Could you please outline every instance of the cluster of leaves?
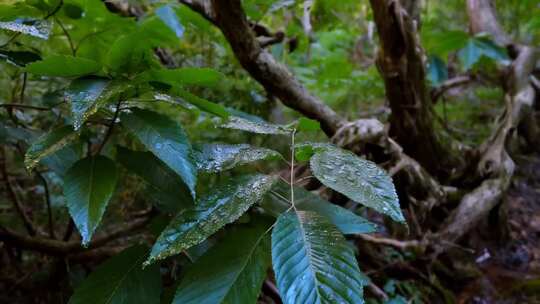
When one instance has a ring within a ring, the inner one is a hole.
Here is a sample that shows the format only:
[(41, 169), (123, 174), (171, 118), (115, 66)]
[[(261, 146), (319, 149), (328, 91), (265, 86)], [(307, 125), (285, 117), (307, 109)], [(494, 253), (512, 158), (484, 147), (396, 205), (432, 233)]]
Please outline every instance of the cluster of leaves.
[[(318, 123), (303, 118), (288, 125), (275, 125), (212, 102), (194, 93), (193, 88), (213, 88), (225, 78), (220, 72), (202, 67), (164, 68), (154, 54), (155, 49), (177, 44), (186, 30), (183, 22), (192, 20), (184, 7), (162, 6), (149, 8), (149, 13), (137, 21), (113, 14), (98, 0), (31, 0), (0, 6), (0, 26), (8, 35), (7, 43), (0, 50), (1, 57), (17, 71), (36, 82), (58, 79), (59, 89), (51, 92), (60, 107), (65, 105), (70, 109), (53, 111), (58, 117), (48, 131), (34, 140), (24, 135), (26, 118), (20, 114), (10, 116), (12, 123), (1, 126), (3, 141), (27, 141), (24, 164), (28, 172), (44, 166), (60, 177), (67, 209), (80, 234), (83, 246), (90, 246), (121, 180), (132, 175), (138, 175), (149, 187), (148, 198), (162, 214), (174, 214), (169, 224), (164, 227), (150, 250), (144, 245), (135, 245), (101, 265), (76, 289), (69, 303), (159, 303), (161, 293), (160, 262), (184, 254), (191, 256), (193, 263), (187, 267), (172, 299), (172, 303), (255, 303), (271, 263), (280, 294), (285, 303), (363, 303), (363, 288), (369, 280), (359, 269), (353, 249), (343, 235), (374, 232), (375, 225), (347, 209), (330, 203), (315, 194), (295, 186), (293, 177), (287, 184), (272, 174), (252, 173), (229, 176), (206, 190), (200, 184), (201, 175), (220, 174), (237, 166), (272, 158), (285, 159), (278, 151), (246, 144), (226, 144), (214, 142), (193, 143), (182, 125), (179, 112), (198, 111), (211, 118), (218, 127), (274, 136), (291, 137), (291, 171), (295, 161), (309, 161), (313, 175), (328, 187), (365, 206), (387, 215), (398, 222), (405, 222), (391, 178), (373, 163), (332, 145), (324, 143), (294, 143), (296, 132), (318, 130)], [(193, 255), (191, 250), (201, 244), (208, 244), (201, 254)], [(173, 111), (163, 111), (162, 104), (169, 104)], [(25, 38), (12, 43), (21, 34)]]

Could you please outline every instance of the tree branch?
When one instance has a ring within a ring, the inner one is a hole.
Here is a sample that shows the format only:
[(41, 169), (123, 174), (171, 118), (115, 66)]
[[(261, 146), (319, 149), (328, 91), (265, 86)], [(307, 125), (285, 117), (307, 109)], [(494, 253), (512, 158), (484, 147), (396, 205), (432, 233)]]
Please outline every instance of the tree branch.
[(215, 18), (215, 23), (221, 30), (230, 44), (236, 57), (240, 63), (268, 92), (277, 97), (287, 106), (310, 118), (318, 120), (327, 135), (332, 136), (340, 126), (346, 121), (316, 97), (309, 93), (306, 89), (291, 73), (284, 65), (276, 61), (271, 54), (262, 48), (256, 38), (242, 9), (240, 0), (212, 0), (212, 7)]

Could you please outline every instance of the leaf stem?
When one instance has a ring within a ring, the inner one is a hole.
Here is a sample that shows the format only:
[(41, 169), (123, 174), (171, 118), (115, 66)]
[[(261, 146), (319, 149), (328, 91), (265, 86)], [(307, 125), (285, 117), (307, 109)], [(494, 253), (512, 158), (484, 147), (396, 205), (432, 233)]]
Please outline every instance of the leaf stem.
[(111, 122), (101, 144), (96, 152), (96, 155), (99, 154), (105, 145), (107, 141), (112, 134), (113, 129), (115, 125), (116, 121), (118, 117), (118, 114), (120, 110), (121, 102), (122, 102), (120, 98), (119, 101), (117, 103), (115, 111)]
[(290, 189), (291, 199), (290, 197), (291, 204), (295, 211), (296, 213), (296, 208), (294, 200), (294, 170), (295, 162), (294, 164), (295, 156), (295, 137), (296, 129), (293, 129), (291, 135), (291, 152), (290, 181)]

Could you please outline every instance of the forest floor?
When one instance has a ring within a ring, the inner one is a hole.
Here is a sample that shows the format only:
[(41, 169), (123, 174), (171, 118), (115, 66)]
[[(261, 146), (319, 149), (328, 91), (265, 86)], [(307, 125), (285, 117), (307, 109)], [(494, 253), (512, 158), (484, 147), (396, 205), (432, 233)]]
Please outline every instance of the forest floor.
[(479, 226), (468, 241), (468, 247), (475, 252), (476, 275), (466, 285), (458, 296), (458, 303), (495, 304), (540, 303), (540, 154), (534, 154), (516, 157), (517, 171), (509, 191), (500, 207), (493, 211), (486, 223)]

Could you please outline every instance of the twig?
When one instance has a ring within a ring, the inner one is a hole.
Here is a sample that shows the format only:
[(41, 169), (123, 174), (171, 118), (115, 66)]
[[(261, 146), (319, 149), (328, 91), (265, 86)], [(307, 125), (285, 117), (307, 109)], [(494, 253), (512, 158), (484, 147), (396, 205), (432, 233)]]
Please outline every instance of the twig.
[(56, 239), (54, 231), (54, 225), (52, 215), (52, 213), (50, 195), (48, 184), (45, 178), (41, 173), (37, 172), (36, 174), (37, 176), (41, 181), (43, 185), (44, 189), (44, 193), (47, 210), (48, 216), (48, 222), (49, 234), (50, 238), (55, 239)]
[(2, 155), (2, 159), (0, 169), (2, 173), (3, 179), (5, 183), (7, 192), (16, 210), (19, 214), (27, 231), (29, 235), (33, 236), (36, 235), (36, 229), (30, 218), (26, 213), (15, 192), (12, 185), (7, 172), (6, 159), (5, 149), (3, 146), (1, 150)]
[(76, 54), (76, 49), (69, 33), (66, 29), (63, 24), (59, 19), (55, 17), (55, 20), (59, 25), (67, 39), (70, 46), (71, 51), (73, 56), (77, 55)]
[(117, 103), (115, 111), (111, 122), (104, 137), (102, 142), (99, 147), (96, 153), (97, 154), (99, 154), (105, 145), (112, 133), (117, 119), (118, 118), (118, 114), (120, 110), (121, 102), (121, 98)]
[(381, 237), (376, 237), (371, 235), (365, 234), (357, 234), (358, 237), (365, 241), (377, 244), (393, 247), (401, 250), (412, 249), (418, 249), (425, 248), (425, 241), (412, 240), (406, 241), (401, 241), (393, 239)]
[(42, 107), (38, 106), (28, 105), (13, 103), (2, 103), (1, 105), (0, 103), (0, 108), (23, 108), (41, 111), (48, 111), (52, 109), (47, 107)]

